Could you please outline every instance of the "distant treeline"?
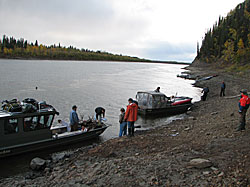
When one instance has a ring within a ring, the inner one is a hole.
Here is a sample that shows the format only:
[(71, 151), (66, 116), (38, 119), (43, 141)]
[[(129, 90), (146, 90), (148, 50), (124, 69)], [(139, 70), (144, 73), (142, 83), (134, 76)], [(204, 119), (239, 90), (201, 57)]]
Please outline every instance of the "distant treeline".
[(237, 65), (237, 67), (244, 65), (247, 65), (250, 69), (250, 7), (250, 0), (246, 0), (240, 4), (233, 10), (224, 18), (220, 17), (219, 18), (218, 22), (216, 22), (212, 29), (208, 30), (202, 42), (201, 48), (199, 48), (199, 43), (197, 46), (197, 58), (204, 62), (211, 63), (216, 62), (222, 64)]
[(13, 37), (8, 37), (4, 34), (2, 40), (0, 38), (0, 58), (14, 58), (37, 59), (44, 59), (67, 60), (91, 60), (114, 61), (125, 61), (146, 62), (150, 62), (150, 60), (142, 59), (135, 57), (126, 56), (108, 53), (109, 52), (95, 51), (85, 49), (78, 49), (72, 46), (67, 47), (59, 45), (53, 45), (47, 46), (42, 44), (38, 44), (37, 40), (33, 43), (29, 43), (25, 40), (23, 38), (17, 39)]

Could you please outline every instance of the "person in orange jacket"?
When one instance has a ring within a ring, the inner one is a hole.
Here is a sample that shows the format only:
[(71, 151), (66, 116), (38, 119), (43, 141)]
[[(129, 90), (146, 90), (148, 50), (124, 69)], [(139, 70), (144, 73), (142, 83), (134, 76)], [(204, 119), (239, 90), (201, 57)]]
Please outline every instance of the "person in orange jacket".
[(128, 129), (128, 135), (130, 136), (134, 136), (134, 124), (137, 119), (137, 117), (138, 105), (134, 102), (132, 98), (130, 98), (128, 99), (129, 105), (128, 104), (127, 109), (125, 115), (124, 120), (127, 121)]
[(239, 92), (243, 93), (241, 94), (241, 98), (239, 102), (239, 108), (240, 120), (240, 124), (237, 130), (238, 131), (245, 130), (246, 118), (246, 113), (249, 107), (250, 103), (250, 98), (248, 96), (247, 91), (248, 90), (244, 89)]

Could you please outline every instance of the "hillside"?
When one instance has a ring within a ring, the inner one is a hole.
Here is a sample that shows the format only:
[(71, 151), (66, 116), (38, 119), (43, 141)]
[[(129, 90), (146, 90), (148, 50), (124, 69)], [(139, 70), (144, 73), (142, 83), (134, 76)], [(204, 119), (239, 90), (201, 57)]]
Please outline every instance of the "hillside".
[(215, 23), (213, 27), (206, 32), (204, 37), (200, 49), (198, 43), (197, 50), (197, 55), (194, 61), (198, 60), (207, 64), (215, 64), (221, 66), (226, 66), (228, 71), (244, 71), (250, 69), (250, 0), (245, 0), (244, 2), (238, 5), (235, 9), (231, 10), (225, 18), (219, 16), (219, 20)]
[(2, 40), (0, 40), (0, 58), (7, 58), (30, 59), (41, 59), (64, 60), (91, 60), (114, 61), (126, 61), (147, 62), (151, 61), (146, 59), (141, 59), (137, 57), (133, 57), (109, 53), (98, 50), (99, 51), (94, 51), (87, 49), (78, 49), (72, 46), (67, 47), (59, 45), (53, 45), (47, 46), (42, 44), (38, 44), (37, 40), (33, 43), (28, 43), (24, 38), (16, 39), (13, 37), (8, 37), (4, 35)]

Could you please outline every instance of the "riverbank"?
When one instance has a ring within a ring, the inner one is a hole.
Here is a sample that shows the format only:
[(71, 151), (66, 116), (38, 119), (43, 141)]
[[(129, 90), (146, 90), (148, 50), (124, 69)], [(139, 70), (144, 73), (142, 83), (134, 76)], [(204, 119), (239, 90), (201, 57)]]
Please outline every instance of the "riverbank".
[(139, 63), (153, 63), (168, 64), (185, 65), (190, 65), (190, 63), (189, 62), (185, 62), (169, 61), (161, 61), (153, 60), (141, 59), (137, 61), (121, 60), (110, 59), (106, 60), (99, 59), (95, 60), (91, 59), (83, 59), (85, 60), (77, 59), (72, 59), (52, 58), (48, 58), (24, 57), (1, 57), (0, 55), (0, 61), (1, 59), (16, 60), (45, 60), (62, 61), (91, 61), (96, 61), (113, 62), (122, 62)]
[[(201, 87), (208, 86), (210, 90), (206, 101), (195, 103), (192, 109), (188, 114), (185, 120), (177, 120), (168, 125), (163, 123), (161, 127), (152, 130), (138, 133), (132, 138), (124, 137), (109, 140), (99, 145), (77, 149), (74, 153), (64, 154), (62, 159), (52, 159), (44, 170), (39, 172), (31, 172), (9, 178), (0, 180), (0, 186), (26, 186), (30, 185), (39, 186), (148, 186), (171, 186), (175, 185), (180, 186), (247, 186), (250, 182), (250, 159), (249, 154), (250, 150), (249, 141), (250, 143), (249, 111), (247, 115), (247, 123), (246, 130), (241, 132), (237, 132), (236, 128), (238, 124), (238, 110), (237, 106), (239, 98), (235, 97), (229, 99), (228, 96), (234, 96), (239, 94), (239, 90), (243, 88), (250, 90), (247, 79), (234, 76), (221, 71), (202, 67), (189, 66), (188, 68), (192, 74), (198, 75), (204, 77), (216, 74), (217, 76), (209, 80), (199, 82), (197, 86)], [(226, 97), (219, 97), (220, 85), (223, 80), (226, 84)], [(195, 164), (189, 161), (197, 158), (206, 159), (205, 163)]]

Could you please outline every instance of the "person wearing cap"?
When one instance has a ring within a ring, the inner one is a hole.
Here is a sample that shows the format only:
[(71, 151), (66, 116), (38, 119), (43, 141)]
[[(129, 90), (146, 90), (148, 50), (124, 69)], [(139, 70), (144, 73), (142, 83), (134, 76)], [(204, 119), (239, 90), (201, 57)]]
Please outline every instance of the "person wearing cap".
[(225, 96), (225, 91), (226, 85), (224, 81), (221, 83), (221, 86), (220, 97)]
[(134, 124), (137, 119), (138, 104), (134, 103), (132, 98), (130, 98), (128, 99), (129, 105), (127, 107), (127, 111), (126, 109), (124, 120), (127, 121), (128, 129), (128, 135), (130, 136), (134, 136)]
[(240, 120), (240, 124), (237, 130), (238, 131), (245, 130), (246, 118), (246, 113), (250, 103), (250, 100), (248, 96), (247, 91), (248, 90), (244, 89), (240, 91), (241, 93), (241, 97), (239, 103), (239, 108)]
[(79, 120), (78, 115), (76, 111), (77, 110), (77, 106), (75, 105), (73, 106), (72, 107), (72, 111), (70, 113), (70, 121), (71, 131), (75, 131), (79, 129), (78, 128)]

